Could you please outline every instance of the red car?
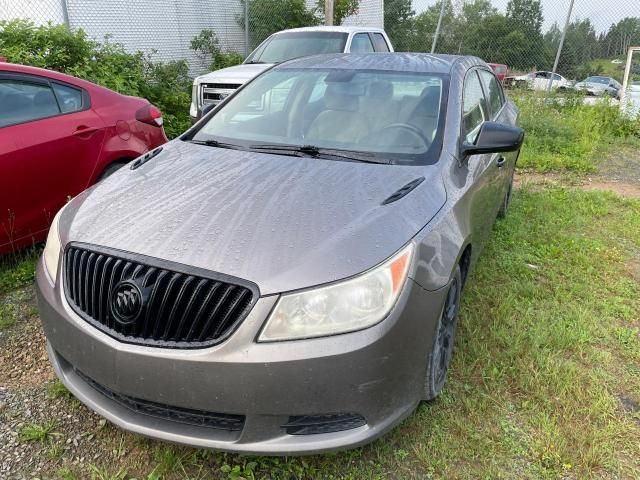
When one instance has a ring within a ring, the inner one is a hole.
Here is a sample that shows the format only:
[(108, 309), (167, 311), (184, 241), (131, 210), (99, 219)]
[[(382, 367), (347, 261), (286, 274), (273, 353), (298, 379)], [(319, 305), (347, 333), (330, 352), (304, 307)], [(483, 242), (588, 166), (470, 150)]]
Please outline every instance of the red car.
[(504, 81), (505, 77), (506, 77), (508, 72), (508, 68), (507, 65), (494, 63), (488, 63), (488, 64), (492, 69), (500, 82)]
[(122, 95), (93, 83), (52, 71), (0, 62), (0, 255), (45, 239), (51, 220), (67, 200), (116, 170), (124, 164), (167, 141), (162, 124), (162, 113), (145, 99)]

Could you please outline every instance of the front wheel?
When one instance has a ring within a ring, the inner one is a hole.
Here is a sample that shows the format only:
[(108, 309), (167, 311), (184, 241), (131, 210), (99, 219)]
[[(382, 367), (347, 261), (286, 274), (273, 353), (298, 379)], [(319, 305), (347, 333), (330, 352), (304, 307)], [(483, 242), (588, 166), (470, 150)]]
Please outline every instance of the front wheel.
[(437, 397), (443, 389), (452, 355), (454, 343), (459, 307), (462, 289), (462, 278), (460, 266), (458, 265), (449, 286), (444, 305), (436, 327), (432, 349), (428, 359), (423, 400), (431, 400)]

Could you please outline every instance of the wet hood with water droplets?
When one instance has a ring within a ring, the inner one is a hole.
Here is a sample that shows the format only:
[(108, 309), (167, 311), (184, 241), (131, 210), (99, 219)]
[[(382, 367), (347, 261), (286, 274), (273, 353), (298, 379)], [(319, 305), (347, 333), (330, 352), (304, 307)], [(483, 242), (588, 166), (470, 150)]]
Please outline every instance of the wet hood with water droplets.
[[(435, 166), (394, 166), (275, 155), (200, 146), (176, 140), (164, 146), (163, 153), (136, 170), (125, 168), (74, 199), (62, 215), (60, 233), (63, 242), (78, 241), (120, 249), (232, 275), (255, 282), (263, 295), (309, 287), (348, 277), (366, 270), (388, 258), (423, 228), (445, 203), (446, 195), (439, 171)], [(401, 199), (385, 206), (381, 203), (400, 188), (418, 177), (427, 177), (417, 188)]]

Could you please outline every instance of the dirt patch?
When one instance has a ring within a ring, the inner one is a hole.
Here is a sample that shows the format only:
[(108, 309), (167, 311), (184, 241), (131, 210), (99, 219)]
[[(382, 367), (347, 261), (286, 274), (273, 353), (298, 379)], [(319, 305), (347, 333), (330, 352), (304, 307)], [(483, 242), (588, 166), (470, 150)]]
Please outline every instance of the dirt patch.
[(537, 191), (550, 186), (574, 187), (589, 191), (609, 191), (621, 196), (631, 198), (640, 198), (640, 180), (636, 183), (631, 183), (622, 181), (612, 180), (599, 176), (589, 177), (580, 177), (555, 173), (544, 174), (532, 172), (518, 172), (514, 178), (514, 184), (518, 187), (526, 185)]
[(598, 163), (598, 176), (609, 181), (618, 182), (634, 185), (640, 185), (640, 145), (624, 145), (615, 149)]
[(589, 190), (610, 191), (618, 195), (625, 197), (640, 198), (640, 183), (634, 184), (615, 182), (609, 182), (602, 180), (595, 180), (583, 184), (580, 187), (585, 190)]

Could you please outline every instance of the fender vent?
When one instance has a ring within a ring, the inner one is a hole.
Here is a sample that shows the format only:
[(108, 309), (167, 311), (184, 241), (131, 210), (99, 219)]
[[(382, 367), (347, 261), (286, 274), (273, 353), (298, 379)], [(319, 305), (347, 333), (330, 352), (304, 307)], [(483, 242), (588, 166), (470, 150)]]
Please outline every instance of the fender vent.
[(159, 154), (163, 149), (163, 147), (159, 147), (139, 157), (132, 163), (130, 169), (134, 170), (146, 163), (150, 160)]
[(382, 202), (382, 205), (390, 204), (404, 197), (424, 181), (425, 179), (424, 177), (420, 177), (410, 182), (398, 190)]

